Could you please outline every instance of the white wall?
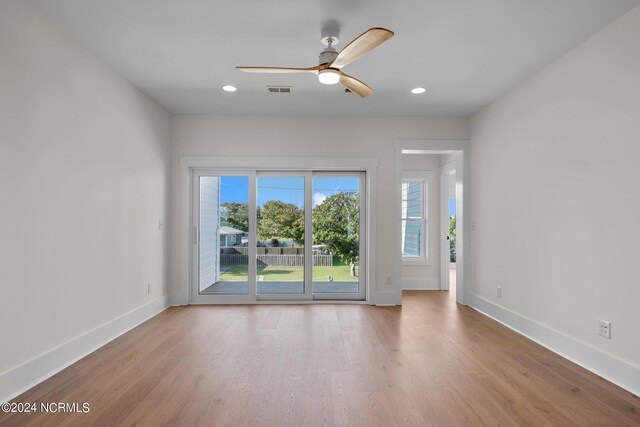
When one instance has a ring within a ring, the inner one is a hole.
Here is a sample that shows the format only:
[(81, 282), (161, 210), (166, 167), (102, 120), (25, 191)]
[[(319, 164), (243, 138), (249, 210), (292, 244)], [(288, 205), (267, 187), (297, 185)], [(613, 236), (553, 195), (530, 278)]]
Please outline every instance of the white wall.
[[(640, 171), (638, 160), (640, 156), (640, 10), (639, 6), (471, 118), (472, 173), (475, 231), (474, 240), (474, 294), (587, 345), (640, 367)], [(596, 318), (612, 322), (612, 339), (608, 340), (596, 335)], [(496, 286), (503, 287), (503, 299), (496, 299)]]
[[(387, 276), (394, 277), (395, 261), (395, 162), (394, 139), (468, 139), (467, 119), (461, 118), (356, 118), (322, 117), (316, 118), (176, 116), (173, 120), (172, 132), (173, 180), (172, 241), (179, 242), (180, 208), (179, 202), (180, 186), (179, 157), (186, 156), (344, 157), (374, 157), (378, 159), (377, 193), (377, 250), (375, 266), (378, 280), (374, 287), (382, 292), (394, 292), (393, 302), (400, 303), (400, 285), (395, 283), (388, 287), (384, 284)], [(178, 293), (180, 278), (180, 252), (176, 250), (171, 252), (171, 282), (174, 286), (173, 291)]]
[[(3, 0), (0, 4), (0, 260), (0, 374), (164, 294), (167, 242), (158, 225), (159, 220), (166, 220), (168, 211), (170, 115), (56, 28), (23, 1)], [(16, 391), (0, 381), (0, 394)], [(151, 294), (147, 294), (147, 283), (151, 283)]]
[(420, 288), (439, 288), (440, 284), (440, 240), (439, 236), (440, 230), (440, 154), (402, 154), (402, 171), (433, 171), (433, 180), (431, 188), (429, 188), (430, 196), (429, 200), (433, 204), (429, 212), (433, 215), (427, 220), (431, 222), (428, 235), (430, 242), (428, 246), (430, 253), (431, 265), (425, 266), (403, 266), (401, 271), (403, 280), (403, 289)]

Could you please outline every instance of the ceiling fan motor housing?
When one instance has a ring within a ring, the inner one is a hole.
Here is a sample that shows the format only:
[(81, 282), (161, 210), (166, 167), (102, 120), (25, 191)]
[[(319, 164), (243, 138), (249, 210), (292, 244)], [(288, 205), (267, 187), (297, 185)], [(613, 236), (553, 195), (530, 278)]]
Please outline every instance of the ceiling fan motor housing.
[(338, 54), (338, 52), (332, 47), (339, 42), (339, 31), (335, 28), (324, 28), (321, 33), (321, 43), (327, 46), (319, 55), (319, 65), (326, 64), (334, 61)]
[(338, 53), (335, 49), (331, 48), (327, 48), (321, 52), (319, 56), (319, 65), (325, 64), (334, 61), (338, 54)]

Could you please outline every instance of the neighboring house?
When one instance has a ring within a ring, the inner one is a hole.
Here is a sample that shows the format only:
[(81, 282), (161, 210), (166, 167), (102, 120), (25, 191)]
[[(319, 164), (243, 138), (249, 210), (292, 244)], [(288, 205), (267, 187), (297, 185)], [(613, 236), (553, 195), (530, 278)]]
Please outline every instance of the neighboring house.
[(229, 247), (243, 243), (243, 237), (246, 233), (244, 231), (227, 226), (220, 226), (220, 247)]

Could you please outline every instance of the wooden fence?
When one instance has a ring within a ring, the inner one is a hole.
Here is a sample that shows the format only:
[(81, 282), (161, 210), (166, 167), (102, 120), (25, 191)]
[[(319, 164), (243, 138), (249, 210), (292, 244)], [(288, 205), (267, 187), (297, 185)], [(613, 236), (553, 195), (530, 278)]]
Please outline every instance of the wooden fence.
[[(304, 247), (257, 247), (256, 249), (258, 255), (304, 255)], [(237, 246), (235, 247), (221, 248), (221, 254), (239, 254), (248, 255), (248, 247), (243, 247)]]
[[(304, 266), (304, 255), (266, 255), (257, 254), (257, 261), (259, 266)], [(223, 253), (220, 257), (220, 264), (223, 266), (243, 266), (248, 265), (249, 256), (247, 255), (235, 253), (236, 254), (227, 254)], [(313, 266), (333, 266), (333, 255), (313, 255)]]

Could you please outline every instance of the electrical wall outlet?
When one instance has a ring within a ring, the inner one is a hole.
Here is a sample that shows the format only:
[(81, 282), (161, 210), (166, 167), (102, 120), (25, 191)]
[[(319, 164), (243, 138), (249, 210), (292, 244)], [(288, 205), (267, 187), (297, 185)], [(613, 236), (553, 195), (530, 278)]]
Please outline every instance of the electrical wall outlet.
[(610, 322), (605, 321), (601, 320), (598, 319), (598, 335), (602, 336), (609, 339), (611, 338), (611, 326)]
[(497, 287), (497, 296), (498, 298), (502, 298), (502, 289), (501, 287)]

